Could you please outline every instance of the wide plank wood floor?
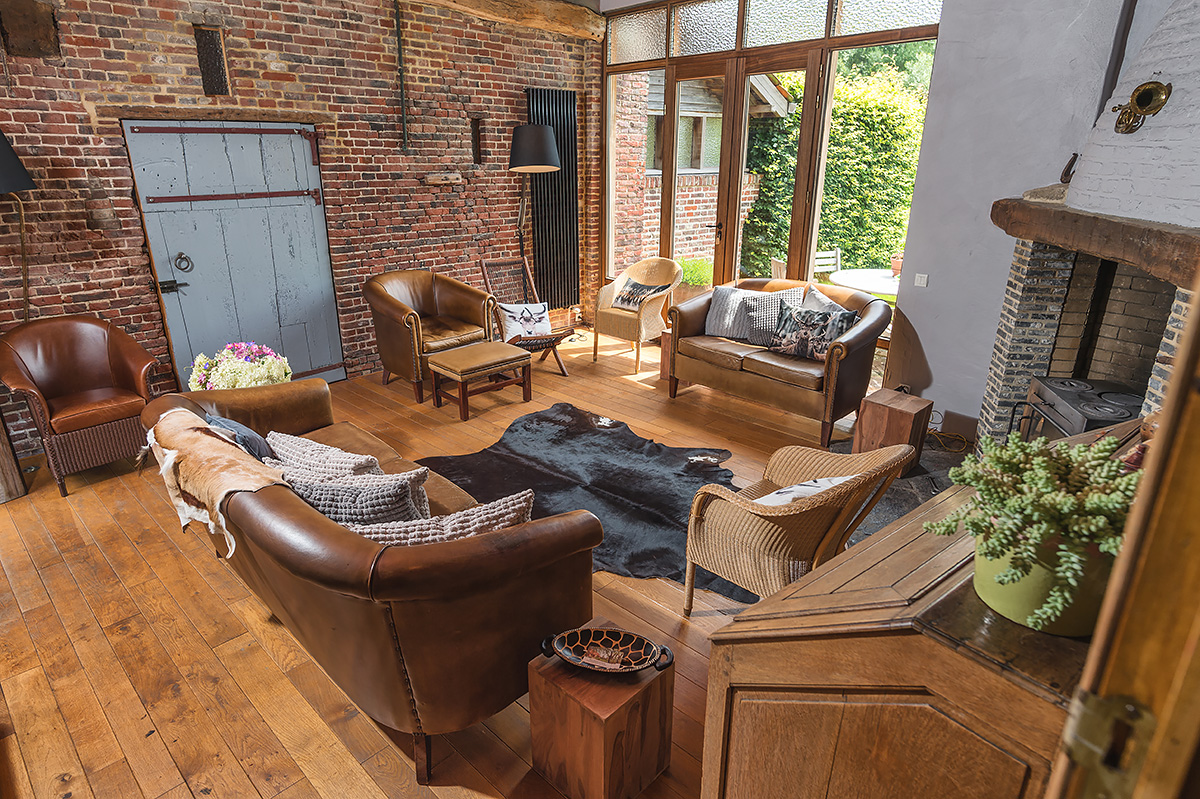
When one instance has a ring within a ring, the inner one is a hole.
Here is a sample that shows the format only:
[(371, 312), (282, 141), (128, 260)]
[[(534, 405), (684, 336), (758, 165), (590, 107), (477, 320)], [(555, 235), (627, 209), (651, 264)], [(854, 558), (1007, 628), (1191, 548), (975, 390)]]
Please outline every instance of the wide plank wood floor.
[[(416, 785), (410, 750), (395, 746), (356, 708), (214, 553), (206, 532), (194, 524), (181, 531), (156, 471), (119, 463), (69, 478), (70, 497), (61, 499), (40, 457), (27, 496), (0, 506), (0, 798), (57, 797), (278, 797), (282, 799), (380, 797), (558, 797), (530, 765), (529, 716), (525, 698), (477, 727), (436, 739), (434, 785)], [(674, 446), (725, 446), (739, 485), (759, 477), (768, 454), (783, 445), (816, 441), (817, 424), (699, 387), (687, 388), (672, 402), (658, 377), (657, 348), (645, 348), (641, 373), (632, 374), (633, 356), (614, 340), (602, 339), (601, 360), (593, 365), (587, 335), (563, 348), (571, 378), (560, 377), (550, 361), (535, 365), (533, 402), (523, 403), (516, 387), (472, 397), (472, 419), (459, 423), (454, 406), (415, 405), (408, 384), (380, 385), (378, 374), (334, 385), (335, 414), (376, 434), (409, 458), (472, 452), (489, 445), (518, 417), (561, 401), (626, 422), (640, 435)], [(666, 580), (634, 580), (599, 572), (594, 579), (595, 613), (673, 646), (677, 667), (672, 765), (643, 795), (655, 799), (698, 797), (709, 638), (740, 606), (703, 592), (691, 621), (681, 619), (682, 587)]]

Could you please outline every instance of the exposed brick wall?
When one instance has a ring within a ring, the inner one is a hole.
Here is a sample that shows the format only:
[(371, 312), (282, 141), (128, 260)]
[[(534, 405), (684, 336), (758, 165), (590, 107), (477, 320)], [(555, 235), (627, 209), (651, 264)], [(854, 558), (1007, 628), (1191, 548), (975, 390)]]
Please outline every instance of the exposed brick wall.
[[(1157, 279), (1130, 265), (1118, 264), (1106, 306), (1102, 310), (1096, 344), (1085, 377), (1122, 382), (1139, 394), (1144, 394), (1177, 291), (1172, 284)], [(1089, 309), (1098, 300), (1094, 297), (1099, 261), (1095, 256), (1080, 254), (1077, 259), (1064, 306), (1049, 372), (1050, 377), (1074, 377), (1076, 359), (1085, 329)]]
[(1153, 363), (1141, 414), (1146, 415), (1162, 408), (1166, 399), (1167, 389), (1174, 369), (1173, 362), (1178, 356), (1178, 349), (1182, 341), (1184, 332), (1194, 299), (1192, 291), (1179, 287), (1175, 292), (1170, 313), (1156, 359)]
[[(330, 254), (346, 366), (352, 376), (378, 368), (374, 335), (360, 287), (370, 274), (401, 268), (430, 268), (479, 285), (478, 257), (515, 254), (518, 177), (507, 171), (508, 129), (525, 121), (525, 86), (574, 90), (578, 93), (583, 305), (589, 307), (599, 281), (600, 44), (468, 17), (453, 11), (402, 2), (410, 149), (402, 152), (393, 5), (387, 0), (335, 4), (305, 0), (285, 4), (238, 0), (215, 4), (158, 0), (152, 5), (96, 0), (60, 0), (56, 4), (62, 59), (8, 58), (0, 87), (0, 124), (38, 185), (26, 194), (34, 316), (98, 313), (124, 327), (161, 361), (152, 380), (157, 391), (174, 388), (169, 349), (133, 192), (131, 172), (119, 122), (121, 118), (284, 120), (315, 123), (320, 137), (321, 171)], [(203, 96), (195, 49), (193, 22), (225, 27), (232, 95), (216, 99)], [(0, 329), (11, 327), (20, 315), (16, 217), (11, 203), (0, 203)], [(39, 446), (23, 404), (5, 403), (4, 416), (21, 455)], [(472, 164), (470, 117), (483, 120), (483, 165)], [(452, 171), (463, 173), (461, 185), (427, 186), (424, 175)]]
[[(658, 224), (658, 204), (648, 207), (648, 178), (646, 174), (649, 76), (645, 71), (611, 76), (610, 92), (614, 105), (612, 117), (611, 217), (613, 221), (610, 246), (611, 262), (617, 271), (644, 258), (659, 255)], [(652, 225), (655, 231), (652, 237), (646, 235), (647, 228)]]

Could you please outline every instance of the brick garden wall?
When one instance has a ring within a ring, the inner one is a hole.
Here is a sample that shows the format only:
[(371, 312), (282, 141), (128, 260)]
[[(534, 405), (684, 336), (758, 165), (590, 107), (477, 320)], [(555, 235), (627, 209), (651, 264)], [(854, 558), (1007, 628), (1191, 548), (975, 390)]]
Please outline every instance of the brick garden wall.
[[(508, 130), (525, 120), (525, 86), (573, 90), (578, 93), (583, 307), (589, 308), (599, 283), (599, 172), (601, 47), (595, 42), (476, 19), (448, 10), (402, 2), (410, 149), (402, 151), (394, 8), (388, 0), (335, 4), (305, 0), (285, 4), (238, 0), (218, 4), (158, 0), (152, 5), (94, 0), (56, 0), (61, 59), (7, 57), (0, 81), (0, 123), (38, 187), (26, 193), (33, 316), (96, 313), (122, 326), (160, 360), (152, 379), (155, 391), (175, 389), (168, 344), (133, 191), (132, 176), (119, 122), (123, 118), (268, 120), (315, 123), (319, 135), (324, 203), (345, 363), (351, 376), (378, 369), (372, 326), (360, 289), (367, 276), (387, 270), (427, 267), (479, 285), (479, 255), (515, 255), (518, 178), (507, 170)], [(195, 22), (225, 27), (232, 95), (209, 98), (202, 91), (193, 33)], [(15, 208), (0, 202), (0, 331), (19, 319), (19, 265)], [(20, 455), (40, 447), (26, 409), (5, 395), (4, 416)], [(483, 164), (473, 164), (469, 119), (482, 118)], [(421, 181), (426, 174), (452, 171), (463, 174), (462, 184), (430, 187)]]

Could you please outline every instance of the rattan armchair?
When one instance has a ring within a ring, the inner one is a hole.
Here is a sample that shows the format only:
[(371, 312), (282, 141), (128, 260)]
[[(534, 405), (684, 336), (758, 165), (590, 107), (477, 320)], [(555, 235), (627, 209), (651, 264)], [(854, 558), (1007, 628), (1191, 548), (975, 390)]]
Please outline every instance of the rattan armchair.
[[(693, 500), (687, 535), (684, 616), (691, 613), (697, 564), (761, 597), (771, 595), (844, 550), (850, 536), (916, 452), (910, 445), (896, 445), (865, 453), (844, 455), (800, 446), (784, 447), (771, 455), (763, 479), (736, 492), (717, 484), (702, 487)], [(778, 489), (823, 477), (836, 477), (855, 474), (854, 478), (811, 496), (778, 506), (763, 505), (753, 501)]]
[(64, 476), (138, 454), (145, 444), (145, 433), (138, 417), (150, 397), (148, 375), (156, 360), (120, 328), (98, 318), (86, 316), (65, 316), (39, 319), (19, 325), (0, 337), (0, 379), (9, 389), (25, 398), (43, 442), (49, 468), (62, 496), (67, 496)]
[[(682, 267), (675, 261), (667, 258), (654, 257), (641, 260), (629, 267), (612, 282), (602, 288), (598, 294), (594, 318), (593, 341), (593, 361), (598, 360), (599, 334), (604, 334), (631, 342), (635, 351), (634, 372), (640, 369), (641, 342), (658, 337), (667, 327), (662, 312), (673, 290), (682, 281)], [(650, 296), (634, 311), (613, 307), (613, 301), (624, 286), (631, 280), (647, 286), (665, 285), (670, 287)]]

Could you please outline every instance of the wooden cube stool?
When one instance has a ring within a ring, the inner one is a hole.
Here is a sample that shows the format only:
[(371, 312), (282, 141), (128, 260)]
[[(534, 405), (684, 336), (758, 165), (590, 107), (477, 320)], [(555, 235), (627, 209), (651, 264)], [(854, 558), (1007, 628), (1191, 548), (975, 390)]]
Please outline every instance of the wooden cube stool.
[[(443, 396), (458, 404), (460, 419), (464, 421), (469, 418), (468, 400), (470, 396), (519, 384), (523, 386), (523, 401), (531, 402), (531, 357), (528, 351), (503, 342), (480, 342), (432, 354), (428, 358), (427, 363), (433, 379), (433, 404), (441, 408)], [(469, 384), (509, 370), (519, 370), (520, 375), (487, 382), (471, 388)], [(448, 392), (443, 393), (442, 382), (446, 378), (458, 384), (457, 396)]]
[[(633, 799), (666, 769), (670, 763), (673, 710), (674, 663), (659, 672), (652, 667), (626, 674), (606, 674), (574, 667), (559, 658), (539, 656), (529, 663), (529, 704), (534, 768), (553, 786), (570, 799)], [(587, 626), (611, 626), (599, 618)]]
[(853, 453), (865, 452), (896, 444), (911, 444), (916, 451), (916, 456), (905, 470), (906, 474), (918, 466), (933, 406), (933, 401), (890, 389), (880, 389), (862, 400), (855, 425), (852, 449)]

